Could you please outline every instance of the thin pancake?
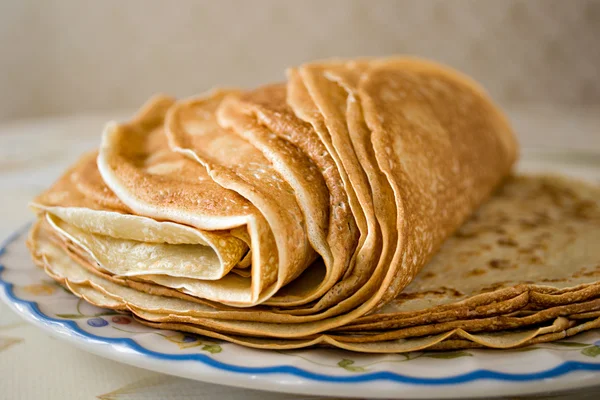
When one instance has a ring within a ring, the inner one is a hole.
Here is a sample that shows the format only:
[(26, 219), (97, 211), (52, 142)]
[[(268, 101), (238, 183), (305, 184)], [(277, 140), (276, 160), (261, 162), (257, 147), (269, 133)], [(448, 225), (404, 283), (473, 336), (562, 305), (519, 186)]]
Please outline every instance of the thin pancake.
[[(382, 271), (378, 271), (384, 278), (382, 283), (372, 278), (351, 297), (335, 305), (343, 307), (344, 301), (351, 301), (373, 291), (371, 284), (377, 286), (376, 292), (356, 309), (338, 317), (306, 324), (280, 325), (237, 323), (220, 324), (230, 330), (242, 333), (262, 334), (275, 337), (299, 337), (343, 325), (378, 306), (400, 288), (409, 283), (442, 243), (463, 221), (477, 204), (483, 201), (500, 182), (515, 160), (515, 148), (506, 147), (514, 140), (512, 131), (505, 123), (505, 119), (481, 90), (476, 90), (456, 72), (436, 65), (408, 59), (403, 62), (395, 61), (374, 65), (375, 72), (363, 73), (358, 90), (366, 121), (372, 133), (372, 139), (379, 166), (386, 175), (395, 193), (399, 227), (399, 241), (393, 262)], [(403, 71), (410, 66), (410, 78), (415, 75), (422, 80), (419, 91), (399, 92), (399, 86), (410, 83)], [(428, 123), (423, 125), (421, 119), (413, 120), (414, 115), (402, 116), (398, 111), (406, 102), (416, 113), (423, 109), (427, 113)], [(422, 99), (421, 92), (425, 88), (432, 99)], [(316, 129), (323, 141), (327, 141), (327, 133)], [(336, 122), (334, 133), (346, 129)], [(443, 94), (442, 101), (434, 99), (438, 93)], [(447, 92), (456, 94), (450, 100)], [(427, 147), (427, 152), (415, 151)], [(431, 74), (435, 75), (435, 80), (430, 79)], [(421, 108), (411, 107), (417, 103)]]
[[(240, 111), (254, 116), (259, 124), (263, 125), (278, 137), (292, 144), (302, 151), (318, 168), (328, 189), (329, 195), (329, 224), (327, 230), (327, 240), (331, 253), (332, 260), (324, 259), (325, 265), (328, 269), (319, 289), (310, 296), (305, 297), (307, 301), (311, 301), (321, 296), (334, 285), (349, 268), (358, 240), (358, 232), (356, 224), (348, 203), (348, 198), (339, 172), (331, 156), (312, 127), (294, 114), (292, 109), (286, 104), (287, 90), (285, 83), (265, 86), (240, 95), (237, 106)], [(302, 276), (281, 290), (281, 294), (286, 297), (298, 291), (297, 287), (302, 285), (296, 283), (306, 277)], [(289, 309), (284, 312), (298, 313), (299, 310)], [(278, 295), (270, 303), (277, 305)], [(302, 275), (307, 275), (313, 271), (308, 270)], [(294, 303), (285, 303), (289, 306)]]
[(543, 307), (580, 301), (598, 296), (600, 248), (596, 245), (600, 240), (600, 188), (575, 180), (554, 176), (530, 177), (514, 177), (485, 205), (478, 210), (460, 230), (446, 241), (438, 253), (420, 274), (392, 301), (375, 314), (358, 319), (353, 324), (382, 324), (391, 320), (401, 321), (451, 304), (457, 304), (470, 298), (485, 303), (495, 299), (500, 292), (529, 293), (530, 301)]
[(289, 70), (288, 101), (296, 115), (312, 125), (320, 139), (333, 159), (342, 178), (350, 201), (350, 206), (361, 233), (352, 269), (347, 271), (343, 280), (334, 286), (316, 305), (316, 311), (338, 304), (341, 300), (351, 298), (344, 306), (346, 310), (354, 307), (369, 294), (351, 296), (368, 279), (377, 264), (382, 245), (382, 236), (375, 215), (373, 203), (373, 194), (366, 175), (358, 160), (350, 139), (345, 119), (346, 94), (340, 87), (320, 75), (320, 65), (302, 65), (298, 70)]
[[(155, 258), (159, 257), (162, 249), (172, 254), (179, 253), (185, 258), (186, 250), (192, 251), (184, 265), (193, 265), (194, 271), (188, 271), (186, 275), (200, 275), (217, 280), (242, 262), (248, 249), (246, 242), (226, 231), (204, 231), (171, 222), (161, 222), (147, 217), (131, 214), (124, 205), (118, 203), (111, 192), (95, 177), (100, 175), (95, 166), (96, 152), (85, 155), (50, 188), (35, 199), (31, 206), (39, 213), (48, 212), (56, 222), (61, 224), (63, 233), (67, 230), (71, 231), (70, 237), (84, 247), (82, 240), (96, 247), (96, 255), (104, 257), (107, 264), (109, 259), (115, 264), (120, 264), (123, 275), (143, 273), (146, 265), (138, 265), (128, 258), (117, 254), (137, 249), (145, 249), (145, 254)], [(163, 267), (171, 269), (174, 265), (169, 260), (163, 260)], [(83, 192), (79, 191), (84, 182), (87, 189)], [(111, 241), (110, 245), (101, 242)]]
[[(310, 126), (297, 119), (289, 109), (285, 107), (285, 87), (280, 86), (261, 89), (243, 95), (243, 99), (231, 98), (220, 107), (217, 114), (222, 125), (233, 127), (235, 132), (250, 141), (266, 155), (287, 180), (298, 181), (293, 186), (300, 205), (307, 203), (305, 215), (314, 214), (306, 220), (312, 246), (323, 259), (326, 270), (325, 277), (313, 285), (310, 293), (303, 284), (318, 275), (311, 269), (298, 279), (276, 294), (268, 303), (288, 307), (307, 303), (321, 297), (331, 286), (335, 284), (347, 267), (352, 256), (357, 235), (352, 216), (346, 205), (346, 197), (330, 158)], [(263, 103), (254, 104), (255, 98)], [(319, 212), (309, 212), (316, 208)], [(293, 313), (298, 313), (298, 309), (293, 309)], [(275, 104), (279, 105), (274, 111)]]
[[(186, 330), (236, 342), (241, 344), (253, 346), (254, 342), (265, 348), (298, 348), (323, 343), (354, 350), (361, 349), (373, 352), (393, 352), (412, 351), (428, 347), (450, 337), (456, 337), (468, 339), (489, 347), (499, 347), (506, 348), (520, 345), (538, 335), (566, 329), (569, 325), (567, 319), (559, 318), (550, 325), (544, 327), (525, 330), (477, 334), (468, 331), (463, 328), (450, 330), (441, 334), (423, 337), (422, 332), (416, 337), (408, 339), (379, 341), (375, 342), (359, 340), (348, 341), (348, 339), (326, 335), (318, 337), (287, 341), (267, 341), (263, 339), (232, 337), (228, 334), (205, 330), (199, 327), (182, 324), (165, 324), (175, 326), (180, 330)], [(88, 301), (99, 306), (121, 310), (131, 310), (151, 324), (148, 318), (157, 319), (155, 314), (138, 309), (127, 303), (119, 296), (103, 291), (88, 279), (92, 275), (86, 275), (82, 269), (76, 273), (69, 271), (69, 278), (64, 278), (61, 274), (56, 275), (57, 270), (64, 272), (63, 267), (69, 269), (69, 259), (57, 248), (53, 248), (51, 242), (44, 242), (43, 237), (34, 237), (33, 242), (36, 250), (34, 253), (42, 258), (42, 263), (53, 278), (62, 283), (76, 294), (83, 297)], [(124, 294), (131, 293), (131, 289), (125, 289)]]
[[(164, 118), (167, 110), (174, 102), (160, 97), (153, 100), (128, 124), (111, 124), (106, 128), (98, 160), (98, 167), (105, 182), (122, 201), (135, 211), (156, 219), (165, 219), (207, 230), (235, 228), (242, 232), (248, 231), (251, 239), (252, 265), (252, 280), (235, 275), (228, 275), (216, 282), (196, 281), (184, 282), (176, 278), (162, 278), (156, 283), (193, 291), (196, 295), (224, 303), (249, 306), (264, 300), (273, 291), (272, 287), (278, 276), (277, 246), (270, 228), (262, 214), (247, 200), (234, 191), (223, 187), (214, 181), (214, 173), (209, 174), (205, 168), (191, 160), (170, 150), (163, 130)], [(301, 251), (300, 264), (309, 256)]]

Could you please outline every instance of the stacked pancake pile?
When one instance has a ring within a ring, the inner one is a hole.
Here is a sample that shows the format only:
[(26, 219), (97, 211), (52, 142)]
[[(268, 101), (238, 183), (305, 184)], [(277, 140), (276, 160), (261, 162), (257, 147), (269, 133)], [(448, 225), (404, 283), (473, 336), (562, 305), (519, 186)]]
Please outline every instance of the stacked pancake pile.
[(142, 324), (200, 334), (258, 348), (289, 349), (323, 344), (357, 351), (390, 353), (426, 349), (484, 347), (507, 348), (562, 338), (600, 325), (600, 188), (561, 177), (509, 177), (518, 149), (507, 120), (476, 83), (447, 67), (410, 57), (310, 63), (288, 70), (287, 83), (268, 85), (250, 91), (220, 90), (182, 101), (163, 96), (154, 97), (129, 122), (107, 124), (99, 151), (85, 155), (31, 205), (39, 216), (28, 241), (35, 262), (77, 296), (99, 306), (132, 313)]

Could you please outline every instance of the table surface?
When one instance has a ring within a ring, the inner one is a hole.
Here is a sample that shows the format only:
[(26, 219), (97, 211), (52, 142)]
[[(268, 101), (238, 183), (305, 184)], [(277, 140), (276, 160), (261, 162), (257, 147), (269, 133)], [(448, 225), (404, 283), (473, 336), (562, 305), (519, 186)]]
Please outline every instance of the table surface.
[[(25, 323), (5, 306), (0, 303), (0, 398), (15, 399), (163, 399), (210, 399), (220, 397), (231, 399), (298, 399), (307, 397), (269, 393), (232, 388), (182, 379), (144, 370), (101, 358), (70, 346)], [(0, 238), (4, 238), (31, 219), (32, 215), (27, 208), (27, 202), (35, 195), (50, 185), (59, 174), (83, 152), (98, 146), (101, 129), (107, 120), (123, 119), (128, 113), (117, 112), (111, 114), (67, 117), (19, 121), (0, 124)], [(574, 108), (542, 105), (516, 105), (507, 109), (523, 148), (561, 148), (600, 151), (600, 105)], [(551, 398), (600, 398), (600, 389), (583, 393), (555, 396)]]

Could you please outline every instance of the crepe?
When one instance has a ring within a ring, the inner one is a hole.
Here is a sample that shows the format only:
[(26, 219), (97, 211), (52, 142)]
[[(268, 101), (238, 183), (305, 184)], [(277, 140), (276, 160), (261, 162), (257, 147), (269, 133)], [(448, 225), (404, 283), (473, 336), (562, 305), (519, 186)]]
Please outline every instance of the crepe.
[(508, 177), (517, 156), (517, 144), (506, 118), (477, 83), (446, 66), (411, 58), (314, 61), (288, 70), (288, 83), (268, 85), (249, 91), (222, 89), (179, 101), (165, 96), (154, 96), (130, 122), (107, 124), (99, 152), (86, 155), (33, 204), (40, 219), (31, 232), (30, 247), (35, 260), (52, 277), (91, 303), (133, 313), (143, 324), (194, 332), (259, 348), (295, 348), (324, 345), (368, 352), (394, 352), (466, 346), (508, 348), (565, 335), (574, 327), (593, 327), (600, 307), (597, 264), (600, 254), (593, 244), (598, 238), (599, 188), (559, 177)]
[[(410, 340), (373, 340), (374, 335), (366, 340), (362, 337), (349, 338), (332, 335), (324, 335), (304, 338), (299, 340), (285, 340), (269, 341), (265, 339), (232, 336), (226, 333), (205, 330), (195, 325), (165, 323), (164, 327), (194, 332), (259, 348), (268, 348), (287, 349), (304, 347), (308, 345), (325, 344), (358, 351), (381, 352), (413, 351), (427, 348), (443, 342), (448, 338), (461, 338), (488, 347), (499, 348), (520, 346), (538, 336), (556, 332), (562, 332), (578, 324), (559, 315), (567, 315), (575, 310), (579, 311), (598, 307), (599, 299), (587, 304), (579, 304), (547, 310), (521, 319), (526, 321), (517, 321), (518, 317), (498, 319), (494, 325), (487, 326), (494, 334), (486, 333), (480, 334), (482, 323), (489, 321), (473, 320), (459, 328), (438, 325), (434, 330), (423, 327), (409, 336)], [(144, 296), (140, 292), (107, 282), (81, 268), (58, 247), (53, 245), (43, 233), (50, 231), (48, 225), (36, 225), (32, 233), (31, 240), (35, 242), (38, 250), (34, 252), (38, 262), (44, 266), (51, 277), (62, 283), (76, 294), (96, 305), (122, 311), (131, 310), (137, 316), (153, 320), (152, 312), (142, 310), (129, 301), (144, 301)], [(157, 301), (156, 296), (144, 295), (147, 299), (163, 306), (175, 305), (184, 301), (177, 299), (165, 299)], [(505, 329), (530, 325), (547, 321), (546, 325), (510, 331)], [(140, 321), (151, 326), (163, 326), (147, 320)], [(597, 324), (589, 324), (586, 326), (597, 326)]]
[[(566, 254), (582, 268), (552, 268), (552, 263), (542, 266), (525, 262), (521, 268), (504, 269), (505, 277), (521, 277), (548, 276), (551, 283), (541, 286), (521, 283), (459, 300), (448, 298), (445, 304), (438, 299), (441, 292), (423, 290), (422, 299), (430, 295), (429, 303), (438, 300), (438, 305), (416, 310), (415, 304), (408, 302), (413, 312), (378, 314), (363, 318), (379, 322), (352, 324), (322, 336), (307, 336), (301, 339), (278, 339), (273, 348), (297, 348), (321, 343), (362, 351), (395, 352), (402, 348), (408, 351), (436, 345), (448, 340), (470, 348), (473, 342), (489, 347), (511, 347), (519, 345), (549, 331), (534, 327), (540, 324), (566, 320), (596, 319), (600, 301), (598, 297), (597, 270), (589, 261), (597, 258), (597, 253), (593, 253), (600, 216), (598, 209), (589, 205), (590, 199), (597, 199), (598, 189), (579, 182), (557, 177), (514, 177), (446, 243), (438, 255), (445, 262), (460, 260), (461, 249), (473, 249), (473, 241), (485, 248), (476, 255), (470, 254), (471, 262), (482, 256), (515, 256), (514, 247), (499, 239), (497, 235), (516, 234), (512, 229), (525, 230), (532, 238), (551, 231), (558, 242), (569, 242), (574, 253), (587, 255), (579, 260)], [(192, 303), (187, 299), (162, 297), (123, 287), (106, 281), (107, 276), (90, 272), (81, 266), (60, 247), (44, 248), (50, 244), (36, 236), (39, 228), (33, 230), (32, 247), (44, 254), (51, 276), (60, 281), (69, 280), (68, 285), (90, 286), (88, 290), (101, 293), (92, 298), (88, 292), (87, 299), (101, 306), (130, 310), (153, 326), (164, 326), (197, 332), (213, 332), (212, 337), (222, 338), (231, 335), (240, 344), (244, 335), (236, 334), (217, 321), (227, 313), (205, 305)], [(550, 214), (552, 218), (536, 228), (522, 217), (536, 215), (529, 207), (537, 206), (537, 215)], [(251, 338), (248, 345), (268, 348), (268, 340)], [(432, 272), (438, 267), (435, 259), (422, 270), (431, 280)], [(540, 308), (544, 299), (553, 299), (548, 303), (565, 302), (559, 306)], [(486, 248), (490, 238), (502, 245), (496, 249)], [(497, 213), (509, 213), (512, 217), (499, 222)], [(562, 254), (561, 247), (555, 243), (548, 248), (555, 249), (554, 255)], [(558, 235), (559, 228), (571, 226), (567, 235)], [(52, 234), (51, 226), (44, 222), (41, 226), (45, 232)], [(115, 303), (98, 301), (98, 296), (106, 296)], [(508, 289), (521, 293), (515, 297), (507, 297)], [(490, 341), (488, 332), (507, 332), (490, 336), (498, 342)], [(411, 338), (410, 346), (397, 342)], [(458, 266), (457, 271), (465, 270), (459, 263), (449, 263)], [(239, 317), (233, 310), (227, 317)], [(453, 253), (443, 254), (447, 246)], [(525, 310), (519, 315), (515, 315), (514, 310)], [(469, 337), (469, 344), (459, 341)], [(465, 246), (465, 235), (471, 243)], [(530, 246), (525, 240), (519, 245)], [(462, 339), (447, 339), (457, 335)], [(458, 244), (451, 245), (453, 240), (459, 240)], [(246, 332), (260, 337), (265, 335)], [(461, 309), (469, 312), (461, 315)], [(512, 308), (503, 308), (508, 303)], [(446, 274), (453, 271), (446, 268)]]
[(392, 319), (400, 321), (407, 317), (414, 317), (417, 310), (435, 307), (442, 308), (451, 303), (470, 301), (471, 310), (476, 304), (486, 304), (498, 299), (498, 293), (503, 293), (502, 297), (527, 293), (529, 301), (539, 306), (548, 306), (579, 301), (598, 296), (598, 287), (600, 251), (595, 244), (600, 240), (600, 191), (598, 187), (571, 179), (555, 176), (528, 177), (524, 176), (512, 179), (455, 234), (450, 238), (423, 271), (405, 290), (376, 314), (358, 319), (354, 324), (383, 324)]
[[(249, 248), (245, 241), (227, 232), (211, 231), (203, 231), (167, 221), (157, 221), (147, 217), (124, 212), (129, 208), (113, 200), (113, 208), (91, 196), (86, 196), (78, 190), (79, 186), (71, 184), (75, 178), (86, 181), (89, 187), (93, 187), (95, 183), (94, 172), (98, 175), (95, 166), (95, 152), (86, 155), (55, 184), (32, 203), (33, 208), (39, 213), (48, 213), (56, 228), (79, 244), (105, 265), (116, 268), (121, 275), (133, 275), (159, 273), (216, 280), (222, 278), (233, 268), (241, 265)], [(95, 192), (101, 194), (110, 193), (105, 185), (97, 185)], [(168, 253), (177, 256), (165, 258)], [(149, 258), (155, 259), (148, 263)]]
[[(277, 137), (269, 139), (289, 143), (297, 148), (310, 159), (320, 172), (329, 194), (328, 225), (326, 229), (328, 248), (319, 253), (323, 259), (323, 265), (326, 269), (325, 275), (319, 285), (310, 296), (304, 296), (304, 301), (310, 301), (318, 298), (333, 286), (349, 268), (352, 262), (353, 253), (347, 249), (354, 249), (358, 243), (359, 233), (354, 216), (348, 204), (348, 196), (339, 172), (332, 157), (311, 126), (297, 117), (286, 102), (287, 90), (285, 84), (276, 84), (262, 87), (243, 94), (237, 98), (228, 100), (236, 107), (228, 106), (229, 114), (235, 111), (254, 117), (257, 125), (264, 127)], [(304, 279), (299, 279), (282, 288), (281, 293), (287, 296), (297, 291)], [(315, 271), (308, 270), (301, 278), (309, 277)], [(299, 314), (303, 312), (298, 309), (289, 309), (290, 313)], [(244, 130), (236, 131), (243, 134)], [(271, 300), (272, 305), (277, 300)], [(288, 306), (294, 303), (286, 302)]]

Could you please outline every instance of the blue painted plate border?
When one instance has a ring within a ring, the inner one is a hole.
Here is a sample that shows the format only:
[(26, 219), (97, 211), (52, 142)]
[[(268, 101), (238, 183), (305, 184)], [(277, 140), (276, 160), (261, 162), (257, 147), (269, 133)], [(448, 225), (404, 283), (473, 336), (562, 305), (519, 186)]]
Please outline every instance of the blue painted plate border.
[[(15, 295), (12, 284), (5, 281), (2, 277), (6, 267), (0, 263), (0, 285), (3, 289), (6, 296), (13, 304), (24, 306), (35, 319), (46, 325), (59, 327), (72, 333), (80, 339), (125, 347), (141, 355), (163, 360), (178, 361), (197, 361), (222, 371), (252, 375), (285, 374), (320, 382), (341, 383), (361, 383), (377, 381), (385, 381), (416, 385), (456, 385), (485, 379), (501, 381), (518, 382), (530, 382), (559, 377), (575, 371), (600, 371), (600, 363), (591, 363), (575, 361), (568, 361), (549, 369), (537, 372), (518, 374), (501, 372), (485, 369), (479, 369), (468, 373), (438, 378), (415, 377), (388, 371), (381, 371), (350, 376), (336, 376), (316, 373), (297, 367), (289, 365), (280, 365), (269, 367), (247, 367), (220, 362), (206, 355), (200, 354), (193, 354), (177, 355), (158, 352), (144, 348), (133, 340), (128, 338), (109, 338), (96, 335), (84, 331), (73, 321), (53, 318), (43, 313), (35, 302), (22, 299)], [(8, 245), (19, 239), (30, 226), (28, 224), (15, 232), (0, 244), (0, 256), (6, 253)]]

